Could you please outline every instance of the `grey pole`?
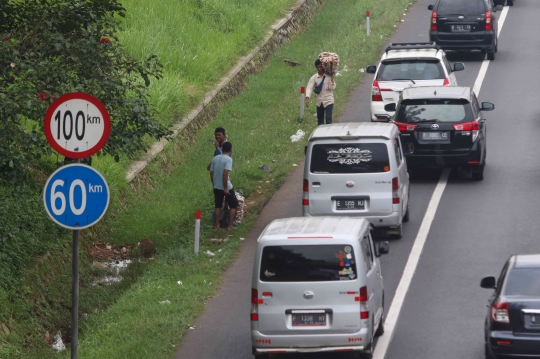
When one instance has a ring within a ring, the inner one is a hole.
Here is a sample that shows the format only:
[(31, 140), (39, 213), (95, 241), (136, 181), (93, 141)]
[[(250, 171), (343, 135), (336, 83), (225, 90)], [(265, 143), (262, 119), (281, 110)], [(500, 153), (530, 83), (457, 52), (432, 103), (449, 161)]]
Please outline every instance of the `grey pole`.
[[(77, 359), (78, 355), (78, 313), (79, 291), (79, 230), (73, 230), (73, 241), (72, 266), (72, 324), (71, 347), (71, 359)], [(76, 159), (73, 163), (80, 163), (80, 159)]]

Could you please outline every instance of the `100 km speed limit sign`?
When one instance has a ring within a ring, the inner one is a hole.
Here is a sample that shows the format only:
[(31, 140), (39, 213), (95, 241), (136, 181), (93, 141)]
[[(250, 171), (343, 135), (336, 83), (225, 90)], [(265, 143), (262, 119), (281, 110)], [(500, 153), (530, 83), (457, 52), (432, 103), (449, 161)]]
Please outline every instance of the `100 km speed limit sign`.
[(108, 139), (111, 128), (111, 124), (109, 114), (105, 107), (98, 99), (91, 95), (84, 93), (75, 92), (62, 95), (51, 104), (46, 113), (44, 120), (44, 131), (48, 141), (53, 148), (62, 155), (66, 157), (78, 159), (90, 156), (96, 153), (104, 146)]

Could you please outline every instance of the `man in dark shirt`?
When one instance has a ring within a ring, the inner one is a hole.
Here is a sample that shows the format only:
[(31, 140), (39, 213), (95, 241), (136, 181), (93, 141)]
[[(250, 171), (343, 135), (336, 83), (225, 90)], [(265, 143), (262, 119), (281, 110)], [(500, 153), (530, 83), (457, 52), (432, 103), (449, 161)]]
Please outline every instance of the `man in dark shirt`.
[[(223, 143), (227, 142), (225, 131), (224, 127), (219, 127), (215, 129), (215, 133), (214, 133), (216, 141), (213, 143), (215, 147), (214, 154), (214, 156), (216, 156), (224, 153), (222, 151)], [(209, 163), (206, 170), (210, 170), (210, 164)], [(232, 156), (232, 150), (231, 152), (230, 156), (231, 154)]]

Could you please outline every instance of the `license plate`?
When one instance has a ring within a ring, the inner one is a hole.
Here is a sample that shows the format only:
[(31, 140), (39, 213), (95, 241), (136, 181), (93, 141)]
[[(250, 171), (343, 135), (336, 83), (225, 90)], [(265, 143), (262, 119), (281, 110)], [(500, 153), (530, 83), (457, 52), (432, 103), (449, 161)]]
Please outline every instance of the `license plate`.
[(292, 313), (292, 326), (326, 326), (326, 313), (302, 313), (296, 314)]
[(449, 140), (449, 132), (447, 131), (445, 132), (421, 132), (421, 138), (422, 140), (431, 141), (445, 141)]
[(349, 210), (362, 209), (362, 211), (365, 207), (365, 203), (364, 200), (352, 200), (354, 199), (349, 200), (345, 199), (346, 200), (336, 200), (336, 206), (337, 210)]
[(471, 30), (471, 25), (451, 25), (452, 32), (470, 32)]

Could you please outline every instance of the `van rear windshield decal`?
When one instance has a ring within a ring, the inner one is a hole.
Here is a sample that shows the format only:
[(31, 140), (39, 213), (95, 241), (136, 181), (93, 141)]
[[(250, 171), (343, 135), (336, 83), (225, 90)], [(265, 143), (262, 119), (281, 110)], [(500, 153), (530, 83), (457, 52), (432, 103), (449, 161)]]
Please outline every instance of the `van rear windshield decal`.
[(327, 160), (330, 162), (339, 162), (339, 164), (345, 164), (349, 165), (353, 164), (357, 164), (361, 162), (367, 162), (371, 161), (372, 157), (372, 152), (368, 150), (361, 150), (357, 148), (348, 147), (346, 148), (342, 148), (337, 151), (333, 150), (329, 151)]
[(264, 282), (300, 282), (333, 281), (354, 280), (357, 275), (354, 252), (352, 247), (344, 245), (291, 245), (289, 246), (268, 246), (263, 249), (259, 274), (260, 280)]
[(311, 154), (310, 172), (317, 174), (335, 174), (358, 173), (368, 173), (387, 172), (390, 166), (387, 146), (383, 143), (364, 143), (360, 144), (342, 143), (334, 143), (330, 144), (317, 144), (313, 146)]

